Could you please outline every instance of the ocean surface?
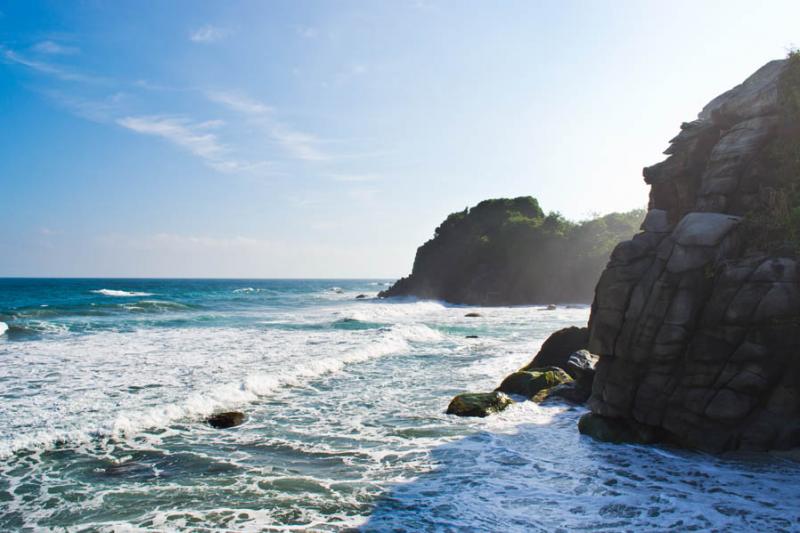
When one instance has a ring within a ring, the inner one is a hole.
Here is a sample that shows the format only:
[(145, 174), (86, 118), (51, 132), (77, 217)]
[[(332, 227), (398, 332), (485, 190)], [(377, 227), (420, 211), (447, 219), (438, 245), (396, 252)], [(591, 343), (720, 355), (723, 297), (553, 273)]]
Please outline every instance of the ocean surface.
[[(506, 374), (529, 361), (547, 336), (561, 327), (586, 324), (589, 308), (560, 306), (553, 312), (534, 307), (477, 309), (481, 318), (465, 318), (471, 308), (426, 301), (374, 299), (386, 280), (28, 280), (0, 279), (0, 531), (280, 531), (289, 530), (334, 531), (359, 527), (366, 531), (650, 531), (655, 530), (796, 531), (800, 529), (800, 464), (790, 455), (770, 454), (715, 457), (671, 448), (600, 444), (578, 434), (576, 424), (584, 409), (522, 402), (486, 419), (457, 418), (443, 414), (451, 397), (459, 392), (492, 390)], [(203, 422), (212, 413), (235, 409), (247, 413), (244, 425), (222, 431)]]

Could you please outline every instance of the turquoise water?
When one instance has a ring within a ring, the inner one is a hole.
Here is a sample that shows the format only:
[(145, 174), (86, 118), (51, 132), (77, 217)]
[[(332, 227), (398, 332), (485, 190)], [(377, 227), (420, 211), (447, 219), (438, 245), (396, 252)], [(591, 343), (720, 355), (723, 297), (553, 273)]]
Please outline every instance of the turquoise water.
[[(686, 530), (796, 530), (800, 519), (799, 465), (791, 457), (774, 455), (715, 457), (664, 448), (604, 445), (579, 436), (574, 426), (583, 409), (524, 402), (488, 419), (460, 419), (443, 414), (450, 397), (463, 390), (491, 390), (505, 374), (529, 361), (543, 340), (555, 329), (586, 322), (589, 309), (559, 306), (554, 312), (532, 307), (478, 309), (409, 300), (385, 301), (374, 299), (386, 280), (6, 280), (0, 287), (0, 530), (113, 531), (277, 531), (292, 530), (333, 531), (355, 527), (370, 531), (421, 531)], [(203, 422), (209, 414), (236, 408), (249, 416), (244, 426), (216, 431)], [(465, 318), (465, 313), (478, 310), (481, 318)]]

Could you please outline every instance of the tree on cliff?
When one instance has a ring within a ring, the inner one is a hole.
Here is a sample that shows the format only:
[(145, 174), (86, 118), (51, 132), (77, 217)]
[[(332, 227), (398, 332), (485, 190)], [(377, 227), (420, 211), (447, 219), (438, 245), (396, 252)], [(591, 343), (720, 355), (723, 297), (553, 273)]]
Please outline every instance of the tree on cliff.
[(472, 208), (451, 214), (434, 232), (434, 237), (418, 249), (411, 275), (398, 281), (393, 287), (381, 293), (382, 297), (411, 295), (419, 297), (441, 299), (456, 303), (504, 305), (561, 302), (591, 302), (595, 284), (615, 244), (632, 236), (638, 229), (644, 216), (644, 210), (616, 213), (577, 223), (569, 221), (556, 212), (544, 213), (536, 199), (531, 197), (485, 200)]

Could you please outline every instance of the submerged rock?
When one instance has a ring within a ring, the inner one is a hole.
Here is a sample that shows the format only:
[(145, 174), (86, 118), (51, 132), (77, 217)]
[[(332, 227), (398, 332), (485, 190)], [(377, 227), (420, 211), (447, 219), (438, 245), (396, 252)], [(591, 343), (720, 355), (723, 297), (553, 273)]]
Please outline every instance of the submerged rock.
[(367, 297), (368, 296), (364, 294), (360, 294), (356, 296), (355, 299), (366, 299)]
[(663, 441), (657, 429), (629, 419), (608, 418), (588, 412), (580, 418), (578, 426), (580, 433), (600, 441), (614, 443), (628, 443), (651, 444)]
[(501, 411), (514, 402), (506, 394), (496, 391), (488, 393), (468, 393), (460, 394), (454, 397), (448, 406), (447, 410), (447, 414), (452, 414), (460, 416), (485, 417), (493, 413)]
[(555, 367), (536, 369), (528, 371), (519, 371), (507, 376), (496, 390), (502, 392), (509, 394), (515, 394), (531, 398), (541, 391), (561, 384), (571, 382), (572, 378), (562, 369)]
[(231, 412), (226, 412), (215, 414), (207, 419), (207, 423), (211, 426), (218, 429), (224, 429), (240, 425), (244, 422), (246, 418), (243, 412), (233, 411)]

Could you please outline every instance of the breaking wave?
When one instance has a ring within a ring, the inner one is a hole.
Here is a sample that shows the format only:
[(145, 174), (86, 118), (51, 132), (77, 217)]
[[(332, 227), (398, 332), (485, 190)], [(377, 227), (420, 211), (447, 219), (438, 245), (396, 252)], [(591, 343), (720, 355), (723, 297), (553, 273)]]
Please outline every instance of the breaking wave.
[(152, 296), (152, 293), (131, 291), (118, 290), (106, 289), (99, 289), (97, 290), (93, 290), (90, 292), (94, 293), (112, 297), (137, 297)]

